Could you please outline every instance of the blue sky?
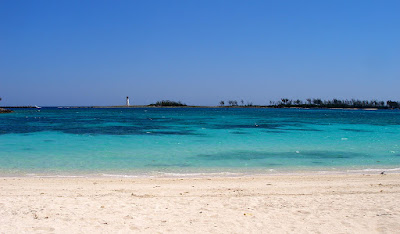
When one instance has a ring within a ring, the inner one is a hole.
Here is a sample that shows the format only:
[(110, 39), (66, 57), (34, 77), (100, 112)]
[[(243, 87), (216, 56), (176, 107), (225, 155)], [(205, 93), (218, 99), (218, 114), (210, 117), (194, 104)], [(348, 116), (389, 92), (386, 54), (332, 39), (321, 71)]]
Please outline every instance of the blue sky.
[(131, 104), (147, 104), (163, 99), (180, 100), (188, 104), (201, 105), (217, 105), (220, 100), (243, 99), (260, 105), (283, 97), (304, 99), (309, 97), (330, 98), (400, 99), (400, 1), (248, 1), (62, 1), (38, 1), (0, 0), (0, 95), (3, 99), (0, 105), (123, 105), (125, 96), (131, 96)]

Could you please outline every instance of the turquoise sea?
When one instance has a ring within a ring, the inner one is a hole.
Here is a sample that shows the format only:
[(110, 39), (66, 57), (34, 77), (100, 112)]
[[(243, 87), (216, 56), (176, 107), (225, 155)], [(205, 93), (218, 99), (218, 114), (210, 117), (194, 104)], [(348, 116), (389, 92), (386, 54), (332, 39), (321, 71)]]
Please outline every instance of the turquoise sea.
[(14, 113), (0, 115), (0, 175), (7, 176), (80, 176), (132, 176), (197, 175), (201, 173), (232, 175), (246, 173), (331, 172), (393, 171), (400, 170), (400, 110), (324, 110), (236, 108), (107, 108), (102, 109), (86, 108), (43, 108), (39, 111), (35, 109), (15, 109)]

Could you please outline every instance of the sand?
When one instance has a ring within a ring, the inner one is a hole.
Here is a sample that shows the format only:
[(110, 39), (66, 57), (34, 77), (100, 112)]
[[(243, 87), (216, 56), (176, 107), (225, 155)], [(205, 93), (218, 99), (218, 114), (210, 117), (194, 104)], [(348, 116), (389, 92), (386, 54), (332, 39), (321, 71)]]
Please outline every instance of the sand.
[(291, 175), (242, 177), (230, 178), (221, 177), (203, 178), (38, 178), (20, 177), (14, 178), (0, 177), (0, 233), (159, 233), (171, 232), (176, 233), (398, 233), (400, 229), (400, 173), (386, 175)]

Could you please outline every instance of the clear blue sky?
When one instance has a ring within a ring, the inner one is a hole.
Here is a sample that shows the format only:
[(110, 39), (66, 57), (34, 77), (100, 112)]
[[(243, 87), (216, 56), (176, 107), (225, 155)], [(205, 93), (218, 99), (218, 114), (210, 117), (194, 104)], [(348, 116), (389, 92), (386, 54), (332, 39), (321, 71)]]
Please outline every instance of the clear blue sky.
[(148, 104), (161, 99), (180, 100), (188, 104), (203, 105), (216, 105), (220, 100), (243, 99), (258, 104), (264, 104), (282, 97), (304, 99), (310, 97), (331, 98), (400, 99), (400, 1), (352, 1), (348, 0), (316, 1), (220, 1), (216, 0), (206, 1), (98, 1), (40, 1), (0, 0), (0, 95), (3, 99), (0, 105), (112, 105), (123, 104), (125, 96), (130, 95), (132, 104)]

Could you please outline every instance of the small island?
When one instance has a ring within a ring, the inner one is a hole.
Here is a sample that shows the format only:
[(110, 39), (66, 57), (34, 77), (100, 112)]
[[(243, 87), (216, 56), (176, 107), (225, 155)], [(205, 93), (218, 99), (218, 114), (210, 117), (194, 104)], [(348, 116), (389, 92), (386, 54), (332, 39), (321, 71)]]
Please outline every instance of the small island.
[[(9, 113), (14, 112), (12, 110), (4, 109), (5, 108), (0, 108), (0, 113)], [(2, 99), (3, 98), (0, 98), (0, 102)]]
[(10, 113), (14, 111), (11, 110), (0, 108), (0, 113)]
[(178, 101), (165, 100), (161, 100), (163, 101), (157, 101), (156, 103), (152, 104), (148, 105), (150, 106), (161, 107), (184, 107), (188, 106), (180, 101), (176, 102)]

